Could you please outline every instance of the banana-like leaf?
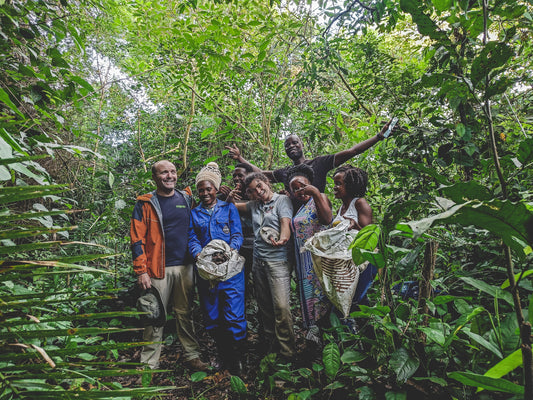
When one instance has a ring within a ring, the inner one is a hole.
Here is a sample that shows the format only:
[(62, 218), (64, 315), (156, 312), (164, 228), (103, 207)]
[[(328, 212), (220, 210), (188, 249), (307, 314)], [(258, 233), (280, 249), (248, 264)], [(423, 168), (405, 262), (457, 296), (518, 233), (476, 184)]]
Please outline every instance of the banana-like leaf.
[(60, 215), (71, 214), (79, 212), (86, 211), (87, 210), (53, 210), (51, 211), (41, 211), (37, 212), (33, 211), (29, 212), (0, 215), (0, 223), (35, 218), (47, 216), (55, 216)]
[[(83, 360), (83, 363), (70, 361), (68, 362), (56, 362), (56, 369), (63, 369), (67, 370), (75, 368), (85, 369), (89, 371), (98, 371), (100, 370), (105, 371), (109, 370), (104, 368), (130, 369), (144, 366), (146, 365), (139, 362), (126, 362), (104, 361), (89, 361)], [(47, 369), (51, 369), (48, 363), (33, 363), (31, 364), (27, 364), (9, 365), (0, 367), (0, 373), (22, 373), (28, 371), (41, 371)]]
[[(96, 354), (97, 352), (104, 351), (127, 349), (151, 344), (151, 342), (127, 342), (125, 343), (119, 343), (96, 345), (76, 346), (71, 348), (57, 349), (45, 349), (47, 353), (50, 357), (55, 357), (76, 356), (82, 353), (89, 353)], [(33, 349), (28, 349), (23, 353), (18, 353), (0, 354), (0, 361), (13, 361), (26, 360), (40, 358), (39, 353)], [(136, 330), (142, 329), (140, 328)]]
[[(491, 378), (501, 378), (522, 365), (523, 363), (522, 352), (520, 348), (492, 367), (483, 375)], [(482, 388), (478, 388), (478, 392), (484, 389)]]
[[(35, 379), (74, 379), (82, 377), (80, 376), (85, 376), (93, 378), (110, 377), (125, 376), (129, 376), (142, 374), (143, 372), (135, 369), (123, 370), (90, 370), (84, 369), (79, 371), (77, 370), (70, 370), (67, 368), (56, 368), (52, 371), (37, 373), (24, 373), (11, 375), (8, 380)], [(167, 370), (150, 370), (150, 373), (165, 372)], [(44, 363), (41, 369), (48, 369)]]
[(107, 335), (115, 333), (140, 330), (136, 328), (100, 328), (96, 327), (80, 328), (74, 328), (73, 328), (29, 331), (21, 332), (23, 331), (11, 332), (0, 332), (0, 340), (8, 341), (17, 340), (40, 339), (47, 337), (79, 336), (100, 335)]
[(40, 318), (38, 322), (27, 318), (19, 318), (15, 320), (2, 321), (2, 327), (13, 327), (29, 325), (38, 325), (40, 323), (47, 323), (63, 321), (81, 321), (107, 318), (124, 317), (132, 317), (144, 314), (146, 314), (145, 312), (133, 311), (116, 311), (112, 312), (92, 313), (73, 315), (61, 315), (56, 317)]
[[(515, 282), (518, 282), (520, 278), (521, 279), (525, 278), (533, 274), (533, 269), (531, 269), (529, 270), (520, 272), (520, 273), (515, 274), (514, 278)], [(505, 289), (509, 287), (510, 286), (510, 282), (509, 279), (506, 279), (501, 286), (501, 289)]]
[(107, 399), (114, 400), (121, 397), (134, 398), (144, 397), (142, 395), (155, 394), (175, 389), (175, 386), (162, 386), (138, 388), (111, 390), (102, 391), (92, 390), (88, 391), (76, 390), (71, 391), (63, 390), (52, 390), (52, 388), (57, 388), (50, 385), (49, 390), (37, 391), (27, 390), (29, 391), (24, 391), (25, 398), (32, 399), (46, 400), (75, 399), (85, 399), (89, 400), (98, 399)]
[(95, 296), (77, 297), (71, 296), (67, 298), (55, 298), (39, 300), (26, 300), (28, 301), (18, 300), (8, 301), (0, 303), (0, 309), (6, 309), (20, 307), (18, 308), (37, 306), (43, 306), (48, 304), (65, 303), (71, 303), (77, 301), (102, 300), (108, 299), (112, 299), (115, 297), (110, 295), (106, 296), (102, 295), (103, 296)]
[[(46, 242), (32, 243), (13, 246), (0, 246), (0, 255), (4, 255), (17, 254), (25, 253), (29, 251), (38, 250), (48, 249), (57, 245), (59, 245), (62, 243), (59, 241), (49, 241), (51, 242)], [(1, 268), (0, 273), (4, 272)]]
[(532, 251), (531, 247), (533, 240), (530, 227), (533, 222), (533, 211), (523, 203), (515, 203), (495, 199), (487, 202), (470, 201), (460, 204), (456, 204), (439, 214), (416, 221), (407, 222), (398, 226), (404, 229), (410, 229), (412, 234), (415, 239), (419, 237), (436, 223), (453, 224), (464, 226), (472, 225), (490, 232), (504, 241), (522, 259)]
[(78, 226), (70, 226), (66, 227), (56, 228), (53, 229), (44, 227), (38, 228), (19, 230), (5, 230), (0, 232), (0, 240), (11, 239), (16, 239), (27, 238), (36, 236), (44, 234), (51, 234), (59, 232), (75, 230)]
[(2, 159), (0, 159), (0, 165), (7, 165), (15, 163), (18, 163), (26, 161), (31, 161), (38, 160), (51, 157), (50, 156), (50, 155), (45, 154), (43, 155), (37, 155), (21, 157), (17, 157)]
[(524, 387), (500, 378), (494, 378), (469, 372), (456, 372), (447, 373), (449, 377), (469, 386), (480, 387), (484, 389), (520, 395), (524, 395)]
[(500, 350), (497, 346), (481, 336), (471, 331), (468, 327), (464, 327), (461, 331), (473, 340), (493, 353), (499, 358), (503, 358), (503, 356)]
[(24, 186), (4, 187), (0, 188), (0, 204), (5, 204), (17, 202), (25, 200), (41, 198), (45, 196), (61, 193), (69, 189), (64, 185), (47, 185), (45, 186)]
[(513, 297), (510, 293), (501, 289), (500, 287), (491, 285), (483, 281), (470, 277), (460, 277), (461, 280), (470, 285), (490, 295), (495, 298), (502, 299), (512, 306), (514, 305)]

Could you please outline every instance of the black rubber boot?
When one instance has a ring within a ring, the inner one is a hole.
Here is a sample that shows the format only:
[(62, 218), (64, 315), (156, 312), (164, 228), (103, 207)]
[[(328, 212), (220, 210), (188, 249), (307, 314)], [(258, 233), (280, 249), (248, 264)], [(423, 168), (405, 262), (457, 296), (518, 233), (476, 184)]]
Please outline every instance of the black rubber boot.
[(216, 366), (217, 370), (221, 371), (228, 368), (228, 358), (231, 351), (231, 344), (228, 339), (226, 332), (219, 328), (217, 328), (212, 331), (212, 336), (215, 342), (217, 350), (217, 357), (218, 361)]
[(236, 341), (231, 337), (231, 345), (230, 347), (231, 351), (228, 358), (228, 362), (227, 366), (230, 374), (234, 375), (241, 376), (243, 372), (243, 361), (245, 357), (246, 351), (246, 340), (244, 339)]

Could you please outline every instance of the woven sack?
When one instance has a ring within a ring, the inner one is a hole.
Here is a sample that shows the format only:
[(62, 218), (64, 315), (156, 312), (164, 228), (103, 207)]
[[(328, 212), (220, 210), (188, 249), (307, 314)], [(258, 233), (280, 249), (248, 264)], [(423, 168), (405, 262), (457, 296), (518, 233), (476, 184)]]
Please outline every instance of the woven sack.
[(319, 232), (306, 241), (303, 250), (308, 250), (311, 254), (315, 273), (321, 284), (323, 291), (334, 306), (343, 313), (344, 317), (348, 317), (361, 272), (367, 267), (368, 262), (357, 266), (353, 263), (351, 252), (348, 248), (359, 231), (348, 230), (350, 221), (344, 221), (333, 228)]
[[(224, 241), (219, 239), (215, 239), (208, 243), (202, 250), (199, 255), (196, 263), (199, 275), (204, 279), (209, 281), (214, 285), (216, 282), (225, 281), (241, 272), (244, 266), (245, 260), (235, 249), (231, 249), (229, 245)], [(224, 257), (228, 260), (220, 264), (213, 262), (213, 255), (222, 253), (224, 253)]]

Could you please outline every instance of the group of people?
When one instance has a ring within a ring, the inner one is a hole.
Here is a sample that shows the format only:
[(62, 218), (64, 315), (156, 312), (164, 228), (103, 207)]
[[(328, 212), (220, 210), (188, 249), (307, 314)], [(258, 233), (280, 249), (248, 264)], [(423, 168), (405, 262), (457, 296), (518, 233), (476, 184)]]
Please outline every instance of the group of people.
[[(152, 167), (152, 176), (156, 184), (155, 192), (138, 197), (131, 221), (131, 238), (134, 269), (139, 287), (144, 290), (157, 289), (165, 309), (171, 303), (176, 317), (177, 335), (183, 347), (184, 365), (193, 370), (204, 370), (209, 368), (201, 359), (192, 319), (192, 308), (196, 282), (205, 328), (214, 339), (222, 367), (237, 375), (241, 370), (247, 332), (245, 313), (245, 293), (251, 291), (247, 287), (246, 273), (251, 270), (255, 299), (258, 305), (264, 348), (289, 360), (296, 355), (294, 328), (290, 304), (291, 277), (294, 268), (306, 339), (320, 344), (320, 322), (332, 309), (313, 270), (311, 253), (303, 250), (304, 243), (316, 233), (332, 226), (338, 221), (348, 218), (351, 229), (360, 229), (372, 221), (372, 210), (364, 197), (368, 181), (365, 171), (343, 163), (382, 140), (388, 124), (377, 135), (341, 152), (308, 160), (304, 157), (302, 140), (297, 136), (291, 135), (285, 139), (285, 150), (294, 165), (272, 171), (262, 171), (243, 158), (237, 146), (229, 147), (229, 155), (238, 162), (233, 173), (233, 189), (221, 185), (222, 177), (217, 164), (210, 162), (198, 172), (195, 181), (199, 204), (195, 207), (191, 189), (176, 190), (177, 174), (175, 166), (166, 160), (156, 162)], [(203, 249), (214, 240), (221, 240), (245, 257), (246, 265), (240, 272), (223, 281), (212, 282), (202, 278), (194, 266)], [(143, 347), (140, 360), (154, 370), (159, 365), (163, 326), (146, 326), (142, 339), (152, 343)], [(324, 193), (327, 173), (334, 168), (334, 195), (343, 202), (338, 212), (333, 213), (331, 203)], [(274, 192), (270, 182), (284, 182), (284, 194)], [(375, 274), (375, 270), (368, 269), (368, 274)]]

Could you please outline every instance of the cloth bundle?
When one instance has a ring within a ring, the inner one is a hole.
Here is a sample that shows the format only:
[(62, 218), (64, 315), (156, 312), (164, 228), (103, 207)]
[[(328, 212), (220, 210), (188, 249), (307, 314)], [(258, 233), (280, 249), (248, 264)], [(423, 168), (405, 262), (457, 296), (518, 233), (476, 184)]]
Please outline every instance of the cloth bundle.
[(229, 245), (224, 241), (219, 239), (215, 239), (208, 243), (202, 250), (199, 255), (196, 263), (199, 275), (204, 279), (210, 281), (213, 285), (217, 282), (228, 280), (230, 278), (241, 272), (244, 266), (245, 260), (235, 249), (231, 249)]
[(358, 283), (360, 274), (364, 271), (369, 262), (356, 266), (353, 261), (351, 252), (348, 248), (356, 236), (358, 231), (348, 230), (350, 222), (346, 219), (334, 227), (317, 233), (307, 240), (303, 248), (303, 251), (307, 250), (311, 252), (314, 271), (322, 286), (322, 289), (334, 306), (342, 312), (345, 318), (348, 317), (353, 299)]

